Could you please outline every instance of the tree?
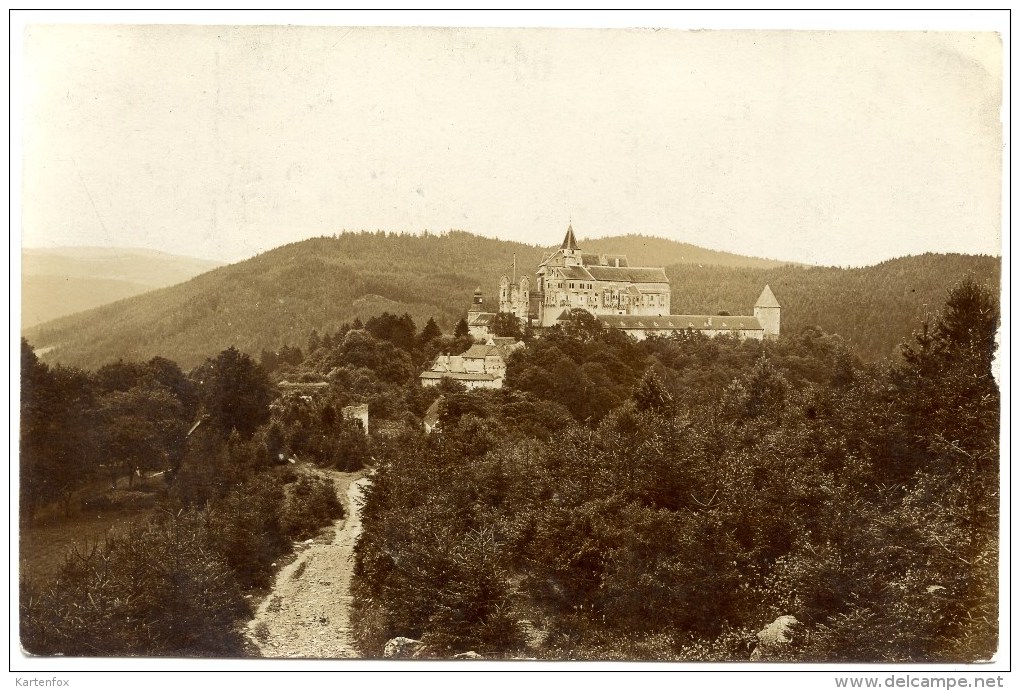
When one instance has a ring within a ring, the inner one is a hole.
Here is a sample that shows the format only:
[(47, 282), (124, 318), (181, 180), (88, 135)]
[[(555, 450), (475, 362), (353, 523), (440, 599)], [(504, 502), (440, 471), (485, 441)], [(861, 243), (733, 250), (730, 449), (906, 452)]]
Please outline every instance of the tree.
[(980, 285), (970, 276), (950, 291), (946, 304), (935, 324), (935, 340), (944, 352), (951, 354), (954, 350), (963, 355), (968, 355), (976, 359), (978, 367), (990, 369), (996, 348), (995, 340), (999, 322), (999, 309), (996, 298), (989, 287)]
[(321, 347), (322, 341), (317, 330), (313, 329), (309, 337), (307, 345), (307, 350), (310, 355)]
[(64, 501), (65, 511), (69, 510), (72, 492), (90, 479), (99, 462), (98, 448), (96, 443), (95, 388), (91, 377), (83, 371), (59, 366), (51, 369), (39, 361), (28, 342), (22, 339), (21, 351), (21, 402), (20, 493), (23, 517), (30, 520), (44, 504), (60, 499)]
[(470, 335), (470, 331), (467, 323), (466, 318), (461, 318), (458, 322), (455, 328), (454, 334), (456, 338), (462, 338)]
[(498, 337), (511, 337), (519, 340), (523, 338), (523, 333), (520, 321), (513, 313), (505, 312), (498, 312), (493, 320), (491, 327), (493, 334)]
[(147, 378), (150, 378), (167, 389), (182, 405), (186, 415), (193, 416), (198, 403), (198, 394), (193, 383), (175, 362), (165, 358), (156, 356), (149, 360), (145, 366)]
[(673, 399), (671, 395), (661, 382), (652, 369), (647, 369), (633, 396), (638, 411), (651, 411), (658, 414), (669, 414), (673, 408)]
[(232, 346), (222, 352), (213, 360), (207, 360), (201, 375), (202, 402), (213, 423), (226, 436), (234, 429), (245, 438), (250, 438), (257, 427), (269, 419), (269, 405), (274, 397), (273, 387), (265, 371), (248, 356)]
[(99, 417), (102, 427), (101, 441), (106, 464), (120, 474), (127, 474), (131, 485), (134, 469), (168, 468), (175, 464), (176, 455), (181, 452), (191, 417), (186, 414), (181, 403), (163, 385), (154, 382), (133, 387), (127, 391), (113, 391), (99, 401)]
[(602, 323), (590, 312), (584, 309), (576, 308), (570, 310), (569, 314), (562, 321), (561, 327), (564, 334), (570, 337), (587, 343), (597, 338), (603, 331)]
[(387, 341), (404, 350), (412, 350), (415, 344), (416, 327), (412, 318), (406, 312), (401, 318), (384, 311), (382, 315), (370, 318), (365, 325), (366, 330), (378, 339)]
[(436, 323), (434, 319), (430, 317), (419, 337), (419, 344), (423, 346), (442, 335), (442, 332)]

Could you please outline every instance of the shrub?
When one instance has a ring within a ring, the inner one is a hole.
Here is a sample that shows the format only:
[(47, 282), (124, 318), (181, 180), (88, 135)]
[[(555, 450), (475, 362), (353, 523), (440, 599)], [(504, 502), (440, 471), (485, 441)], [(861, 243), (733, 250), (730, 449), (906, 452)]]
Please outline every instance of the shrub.
[(45, 586), (22, 581), (20, 606), (22, 646), (30, 653), (40, 655), (97, 656), (147, 655), (160, 656), (238, 656), (245, 652), (238, 622), (251, 614), (234, 575), (222, 556), (206, 548), (204, 515), (194, 511), (152, 522), (133, 531), (126, 537), (107, 540), (104, 545), (70, 555), (56, 580)]
[(223, 555), (243, 586), (262, 586), (268, 584), (272, 571), (272, 563), (289, 548), (289, 542), (281, 524), (281, 520), (284, 492), (278, 480), (269, 473), (263, 473), (238, 486), (211, 507), (209, 514), (208, 545)]
[(285, 534), (296, 540), (308, 539), (316, 534), (318, 530), (332, 521), (343, 516), (343, 508), (338, 499), (334, 483), (328, 479), (312, 476), (303, 476), (289, 488), (282, 512), (280, 523)]

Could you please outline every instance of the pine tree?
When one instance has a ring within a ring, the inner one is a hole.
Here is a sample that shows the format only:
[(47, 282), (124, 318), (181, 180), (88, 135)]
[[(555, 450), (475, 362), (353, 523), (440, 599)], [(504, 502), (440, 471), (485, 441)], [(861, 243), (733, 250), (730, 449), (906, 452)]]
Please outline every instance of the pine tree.
[(419, 337), (419, 343), (422, 347), (434, 339), (442, 335), (442, 333), (435, 321), (434, 318), (430, 318), (423, 329)]

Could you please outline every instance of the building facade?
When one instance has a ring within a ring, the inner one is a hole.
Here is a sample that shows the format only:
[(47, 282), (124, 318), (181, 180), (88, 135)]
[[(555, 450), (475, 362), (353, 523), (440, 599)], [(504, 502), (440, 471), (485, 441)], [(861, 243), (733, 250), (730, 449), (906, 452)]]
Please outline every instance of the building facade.
[(572, 226), (568, 226), (566, 235), (560, 248), (540, 264), (537, 271), (537, 291), (535, 325), (542, 327), (554, 326), (565, 311), (579, 308), (587, 310), (596, 316), (608, 315), (623, 316), (664, 316), (670, 314), (670, 291), (669, 282), (662, 267), (630, 267), (624, 255), (602, 255), (582, 252), (577, 243)]
[(727, 335), (758, 340), (779, 338), (781, 306), (767, 284), (753, 307), (753, 315), (671, 315), (671, 294), (669, 281), (662, 267), (630, 267), (626, 256), (585, 253), (579, 247), (570, 224), (561, 247), (541, 263), (536, 273), (536, 291), (531, 291), (527, 276), (515, 285), (504, 275), (500, 282), (500, 311), (513, 313), (526, 323), (540, 327), (555, 326), (573, 309), (584, 309), (596, 316), (605, 327), (619, 329), (640, 340), (650, 335), (666, 335), (680, 331), (691, 330), (708, 336)]
[(435, 386), (445, 378), (460, 382), (469, 389), (482, 388), (502, 388), (503, 382), (506, 372), (506, 360), (512, 351), (524, 344), (516, 343), (512, 345), (476, 344), (460, 355), (439, 355), (430, 369), (422, 373), (419, 378), (421, 386)]

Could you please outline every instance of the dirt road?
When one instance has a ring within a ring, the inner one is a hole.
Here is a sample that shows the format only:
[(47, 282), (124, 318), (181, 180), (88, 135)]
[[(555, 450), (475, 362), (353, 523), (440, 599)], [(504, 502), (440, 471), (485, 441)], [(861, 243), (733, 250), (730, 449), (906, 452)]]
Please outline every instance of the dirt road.
[(353, 548), (361, 531), (360, 508), (361, 490), (369, 480), (356, 474), (331, 471), (318, 471), (333, 478), (347, 518), (337, 522), (332, 543), (316, 542), (304, 548), (295, 561), (283, 568), (277, 576), (272, 592), (260, 605), (253, 620), (248, 624), (248, 636), (265, 658), (348, 658), (359, 657), (352, 640), (350, 616), (351, 600), (350, 588), (354, 565)]

